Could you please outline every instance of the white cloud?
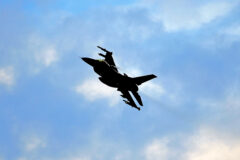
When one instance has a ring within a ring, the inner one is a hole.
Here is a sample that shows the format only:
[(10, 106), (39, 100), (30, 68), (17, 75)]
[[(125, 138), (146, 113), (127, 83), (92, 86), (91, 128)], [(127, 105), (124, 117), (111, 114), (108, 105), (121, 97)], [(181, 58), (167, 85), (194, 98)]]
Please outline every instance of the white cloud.
[(219, 50), (222, 50), (222, 48), (226, 48), (230, 49), (232, 48), (232, 44), (237, 43), (240, 41), (240, 24), (236, 23), (237, 24), (233, 24), (226, 26), (222, 27), (216, 30), (216, 33), (204, 40), (199, 43), (201, 46), (202, 47), (209, 50), (216, 51), (213, 53), (219, 53)]
[(240, 24), (235, 24), (237, 25), (233, 25), (225, 29), (223, 32), (224, 33), (228, 35), (235, 36), (240, 36)]
[(28, 152), (34, 151), (41, 148), (45, 148), (47, 144), (46, 139), (43, 137), (38, 135), (32, 134), (34, 135), (24, 136), (23, 138), (24, 150)]
[(239, 139), (232, 139), (220, 134), (216, 131), (210, 129), (202, 128), (194, 135), (188, 139), (188, 143), (186, 143), (188, 149), (184, 156), (186, 160), (234, 160), (238, 160), (240, 156), (240, 143)]
[(6, 67), (4, 68), (0, 68), (0, 84), (1, 84), (5, 85), (10, 86), (14, 84), (14, 74), (13, 67)]
[[(124, 67), (122, 70), (123, 73), (125, 73), (130, 77), (134, 77), (141, 76), (142, 75), (142, 71), (137, 68), (129, 67), (125, 66), (127, 67)], [(125, 65), (120, 65), (123, 66)]]
[(36, 60), (40, 63), (41, 63), (47, 67), (50, 66), (50, 65), (58, 60), (58, 56), (55, 48), (51, 46), (50, 46), (48, 47), (47, 47), (43, 49), (34, 56), (36, 56)]
[(140, 88), (143, 93), (155, 99), (159, 99), (161, 97), (165, 94), (166, 94), (166, 92), (162, 86), (162, 85), (149, 81), (150, 82), (143, 83)]
[(167, 145), (169, 140), (165, 139), (158, 140), (157, 139), (155, 140), (150, 144), (146, 146), (148, 147), (146, 147), (144, 152), (146, 160), (164, 160), (168, 159), (169, 153), (169, 149)]
[(56, 48), (54, 43), (50, 42), (47, 41), (50, 41), (46, 39), (41, 36), (35, 34), (31, 34), (33, 35), (30, 35), (27, 44), (28, 42), (28, 50), (26, 57), (29, 57), (29, 62), (31, 66), (32, 71), (35, 72), (39, 72), (42, 68), (51, 66), (51, 65), (59, 60), (59, 56), (60, 56)]
[(91, 158), (90, 157), (76, 156), (73, 156), (65, 158), (61, 159), (64, 160), (66, 159), (69, 160), (91, 160)]
[(213, 109), (221, 110), (225, 112), (239, 113), (240, 111), (240, 96), (239, 87), (233, 86), (225, 91), (225, 93), (223, 97), (219, 99), (200, 99), (199, 102), (202, 107), (207, 108), (211, 107)]
[(218, 33), (219, 38), (220, 36), (220, 40), (216, 40), (215, 37), (211, 40), (213, 45), (214, 45), (216, 46), (211, 46), (210, 44), (210, 48), (211, 47), (219, 46), (219, 42), (219, 41), (223, 43), (220, 46), (228, 47), (232, 47), (230, 46), (235, 42), (239, 42), (240, 40), (240, 24), (233, 24), (231, 25), (226, 27), (222, 29), (221, 28), (219, 32)]
[[(163, 25), (165, 30), (169, 32), (183, 30), (195, 29), (199, 28), (203, 25), (209, 23), (214, 20), (227, 14), (232, 10), (235, 5), (235, 3), (227, 1), (218, 1), (208, 2), (204, 4), (198, 4), (200, 3), (185, 0), (183, 1), (171, 0), (169, 1), (152, 1), (149, 6), (149, 4), (148, 4), (148, 8), (150, 12), (150, 18), (155, 22), (161, 22)], [(150, 3), (148, 1), (144, 1), (143, 5), (146, 3)]]
[(116, 105), (119, 101), (120, 100), (120, 96), (116, 89), (109, 87), (103, 84), (97, 79), (88, 79), (83, 82), (83, 83), (76, 86), (75, 89), (76, 92), (81, 94), (88, 100), (93, 101), (99, 99), (108, 99), (109, 101), (110, 106)]
[[(201, 127), (190, 135), (187, 134), (182, 136), (177, 136), (170, 138), (156, 139), (151, 143), (146, 146), (144, 150), (145, 160), (166, 160), (170, 159), (189, 160), (238, 160), (240, 156), (240, 140), (238, 137), (234, 137), (224, 131), (215, 130), (215, 129), (207, 127)], [(179, 146), (175, 144), (181, 144)]]

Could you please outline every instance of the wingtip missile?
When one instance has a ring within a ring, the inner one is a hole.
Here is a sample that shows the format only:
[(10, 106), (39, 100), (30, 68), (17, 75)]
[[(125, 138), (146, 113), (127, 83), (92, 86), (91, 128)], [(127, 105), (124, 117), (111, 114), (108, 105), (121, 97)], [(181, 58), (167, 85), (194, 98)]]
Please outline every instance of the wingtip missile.
[(129, 101), (125, 100), (123, 100), (124, 102), (132, 107), (133, 107), (139, 110), (140, 112), (140, 108), (131, 104)]
[(98, 53), (99, 56), (105, 57), (107, 56), (101, 53)]
[(102, 46), (98, 46), (96, 47), (104, 51), (105, 50), (107, 49), (100, 47)]
[(131, 105), (129, 101), (125, 100), (123, 100), (126, 104)]
[(112, 52), (111, 52), (106, 49), (99, 46), (97, 46), (97, 47), (108, 54), (112, 55)]

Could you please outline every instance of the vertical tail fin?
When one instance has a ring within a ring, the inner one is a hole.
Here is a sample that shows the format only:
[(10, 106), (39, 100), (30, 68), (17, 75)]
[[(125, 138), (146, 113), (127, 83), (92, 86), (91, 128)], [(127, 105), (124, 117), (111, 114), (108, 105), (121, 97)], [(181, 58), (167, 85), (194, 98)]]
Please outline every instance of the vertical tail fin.
[(133, 78), (134, 82), (138, 85), (140, 85), (145, 82), (157, 77), (156, 75), (152, 74), (151, 75), (147, 75)]

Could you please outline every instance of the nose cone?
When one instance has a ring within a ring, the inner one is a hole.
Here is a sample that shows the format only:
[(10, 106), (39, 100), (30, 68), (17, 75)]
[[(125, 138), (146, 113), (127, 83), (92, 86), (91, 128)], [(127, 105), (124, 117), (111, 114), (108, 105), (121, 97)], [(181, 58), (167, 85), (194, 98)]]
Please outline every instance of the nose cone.
[(94, 67), (96, 64), (97, 62), (98, 61), (90, 58), (84, 57), (81, 59), (88, 64)]

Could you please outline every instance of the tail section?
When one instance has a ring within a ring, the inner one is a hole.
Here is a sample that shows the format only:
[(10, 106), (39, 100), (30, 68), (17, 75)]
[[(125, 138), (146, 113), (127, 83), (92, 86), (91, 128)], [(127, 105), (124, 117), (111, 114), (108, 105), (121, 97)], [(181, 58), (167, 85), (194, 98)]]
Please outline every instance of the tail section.
[(158, 76), (156, 76), (153, 74), (149, 75), (147, 75), (133, 78), (134, 82), (138, 85), (140, 85), (145, 82), (157, 77)]

